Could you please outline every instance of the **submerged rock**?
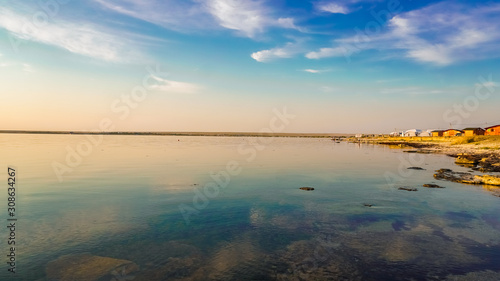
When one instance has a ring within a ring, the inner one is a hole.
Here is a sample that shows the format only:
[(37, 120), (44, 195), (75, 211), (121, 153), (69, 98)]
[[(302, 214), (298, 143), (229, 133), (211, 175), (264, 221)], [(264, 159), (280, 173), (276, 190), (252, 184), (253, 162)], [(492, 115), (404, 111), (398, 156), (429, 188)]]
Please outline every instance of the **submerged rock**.
[(90, 281), (111, 280), (129, 275), (139, 270), (139, 267), (131, 261), (98, 256), (97, 256), (86, 253), (84, 254), (68, 255), (62, 256), (55, 260), (48, 263), (46, 269), (48, 280), (67, 281)]
[(400, 220), (395, 220), (391, 225), (394, 231), (409, 230), (411, 229), (405, 222)]
[(441, 186), (440, 186), (436, 184), (423, 184), (423, 187), (432, 188), (446, 188)]
[(398, 190), (413, 191), (418, 191), (418, 190), (417, 188), (407, 187), (399, 187)]
[(291, 243), (287, 248), (276, 255), (277, 267), (273, 280), (284, 281), (294, 280), (298, 281), (303, 280), (346, 280), (359, 281), (364, 280), (362, 270), (362, 266), (351, 257), (347, 255), (340, 248), (339, 244), (327, 238), (326, 240), (302, 240)]
[(409, 167), (406, 169), (420, 170), (426, 170), (424, 168), (418, 167)]
[(301, 187), (298, 189), (309, 191), (311, 191), (315, 189), (312, 187)]

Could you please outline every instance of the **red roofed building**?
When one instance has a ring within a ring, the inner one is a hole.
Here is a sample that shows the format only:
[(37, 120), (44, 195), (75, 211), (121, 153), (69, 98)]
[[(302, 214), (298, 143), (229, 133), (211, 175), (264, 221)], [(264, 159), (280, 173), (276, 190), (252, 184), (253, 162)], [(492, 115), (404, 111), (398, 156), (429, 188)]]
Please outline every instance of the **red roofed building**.
[(485, 135), (500, 135), (500, 125), (494, 125), (496, 126), (492, 126), (485, 128)]
[(470, 128), (466, 128), (462, 130), (465, 132), (465, 136), (469, 136), (484, 135), (485, 131), (484, 129), (477, 127), (474, 127)]

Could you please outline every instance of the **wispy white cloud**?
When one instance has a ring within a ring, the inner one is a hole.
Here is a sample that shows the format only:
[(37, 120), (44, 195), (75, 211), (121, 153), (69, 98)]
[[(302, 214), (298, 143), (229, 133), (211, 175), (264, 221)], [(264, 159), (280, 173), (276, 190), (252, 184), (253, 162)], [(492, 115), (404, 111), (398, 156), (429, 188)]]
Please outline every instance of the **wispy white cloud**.
[(306, 55), (307, 58), (312, 59), (318, 59), (332, 57), (340, 57), (346, 55), (348, 51), (345, 47), (341, 46), (342, 47), (324, 48), (319, 49), (321, 50), (309, 52)]
[(321, 2), (316, 5), (316, 9), (319, 9), (317, 10), (330, 13), (347, 14), (350, 12), (347, 6), (343, 4), (339, 3), (339, 1), (335, 1), (337, 2)]
[(107, 9), (161, 26), (165, 28), (181, 32), (191, 32), (216, 29), (221, 27), (227, 29), (234, 30), (243, 36), (254, 38), (259, 34), (263, 33), (267, 28), (274, 27), (290, 29), (302, 30), (291, 17), (282, 17), (274, 16), (274, 11), (261, 0), (197, 0), (189, 1), (167, 0), (144, 0), (140, 1), (120, 0), (93, 0), (98, 4)]
[(418, 86), (407, 86), (405, 87), (387, 87), (379, 89), (379, 94), (390, 95), (432, 95), (453, 94), (457, 94), (466, 93), (468, 89), (464, 88), (465, 87), (459, 88), (446, 87), (442, 88), (430, 88)]
[(304, 72), (312, 73), (314, 74), (318, 74), (326, 72), (328, 72), (331, 70), (329, 69), (303, 69)]
[(307, 31), (303, 28), (295, 24), (295, 19), (290, 17), (287, 17), (283, 18), (278, 18), (277, 23), (276, 21), (276, 26), (290, 29), (294, 29), (302, 32), (306, 32)]
[(500, 4), (491, 4), (475, 7), (456, 4), (452, 2), (443, 2), (400, 14), (390, 19), (386, 26), (381, 27), (381, 32), (374, 34), (360, 34), (350, 37), (335, 39), (332, 47), (321, 48), (317, 51), (309, 52), (306, 57), (312, 59), (316, 59), (346, 55), (351, 55), (369, 49), (392, 52), (393, 56), (400, 58), (408, 58), (414, 61), (442, 66), (449, 65), (459, 61), (483, 59), (490, 57), (496, 57), (500, 55), (497, 50), (500, 46), (500, 23), (497, 19), (500, 15)]
[(73, 53), (107, 61), (116, 62), (127, 61), (131, 57), (130, 45), (121, 38), (98, 30), (100, 28), (87, 24), (80, 24), (69, 22), (58, 21), (57, 23), (51, 21), (38, 28), (20, 14), (3, 8), (0, 12), (0, 28), (4, 28), (19, 40), (27, 40), (59, 47)]
[(252, 53), (251, 56), (254, 59), (259, 62), (268, 62), (280, 58), (290, 58), (298, 54), (303, 52), (303, 48), (300, 42), (289, 42), (284, 46), (260, 51)]
[(489, 53), (485, 45), (491, 42), (498, 46), (500, 23), (491, 19), (498, 17), (500, 14), (477, 8), (458, 6), (451, 3), (441, 3), (418, 10), (405, 13), (392, 18), (389, 23), (389, 35), (397, 41), (396, 47), (406, 52), (406, 56), (417, 61), (432, 63), (438, 65), (448, 65), (464, 59), (482, 59), (484, 54)]
[(156, 76), (152, 75), (151, 77), (158, 82), (157, 83), (156, 85), (151, 86), (152, 89), (168, 93), (184, 93), (189, 94), (198, 93), (201, 89), (201, 87), (195, 84), (184, 82), (169, 80)]
[(253, 38), (258, 34), (263, 32), (266, 28), (275, 26), (276, 27), (287, 28), (301, 30), (301, 28), (296, 25), (293, 18), (283, 17), (275, 18), (272, 14), (272, 9), (264, 5), (263, 1), (259, 0), (207, 0), (206, 5), (208, 12), (213, 15), (219, 24), (223, 27), (241, 32), (245, 36)]
[(320, 70), (310, 69), (304, 69), (303, 71), (316, 74), (317, 73), (321, 73), (321, 71)]
[(268, 10), (266, 10), (260, 1), (246, 0), (209, 0), (207, 3), (208, 11), (216, 18), (220, 25), (226, 28), (239, 31), (249, 37), (253, 37), (258, 33), (262, 32), (269, 21)]
[(185, 32), (190, 32), (200, 30), (212, 29), (216, 28), (216, 24), (210, 15), (206, 13), (205, 8), (201, 5), (196, 5), (189, 1), (167, 0), (143, 0), (139, 1), (121, 0), (93, 0), (106, 9), (135, 18), (161, 26), (168, 29)]

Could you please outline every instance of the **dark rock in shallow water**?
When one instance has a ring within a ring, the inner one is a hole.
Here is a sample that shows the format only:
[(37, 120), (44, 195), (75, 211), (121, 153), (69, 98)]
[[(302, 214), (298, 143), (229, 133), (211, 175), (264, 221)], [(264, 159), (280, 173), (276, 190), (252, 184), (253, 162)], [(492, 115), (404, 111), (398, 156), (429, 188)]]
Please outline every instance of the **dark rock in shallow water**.
[(398, 190), (413, 191), (418, 191), (418, 190), (417, 188), (407, 187), (399, 187)]
[(311, 187), (300, 187), (301, 190), (311, 191), (315, 189)]
[(446, 188), (441, 186), (440, 186), (436, 184), (423, 184), (423, 187), (432, 188)]
[(409, 167), (406, 169), (419, 170), (426, 170), (424, 168), (418, 167)]

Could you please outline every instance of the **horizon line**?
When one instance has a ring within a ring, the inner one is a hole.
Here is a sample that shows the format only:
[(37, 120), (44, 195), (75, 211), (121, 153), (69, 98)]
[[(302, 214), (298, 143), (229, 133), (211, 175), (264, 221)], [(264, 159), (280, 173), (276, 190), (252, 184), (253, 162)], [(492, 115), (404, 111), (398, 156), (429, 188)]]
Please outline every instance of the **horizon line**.
[(81, 131), (59, 130), (0, 130), (0, 134), (59, 134), (82, 135), (146, 135), (169, 136), (242, 136), (255, 136), (278, 137), (282, 136), (284, 137), (288, 136), (295, 137), (305, 137), (309, 136), (314, 137), (324, 137), (349, 136), (357, 135), (354, 133), (288, 133), (256, 132), (226, 132), (222, 131), (214, 132), (192, 131), (140, 131)]

